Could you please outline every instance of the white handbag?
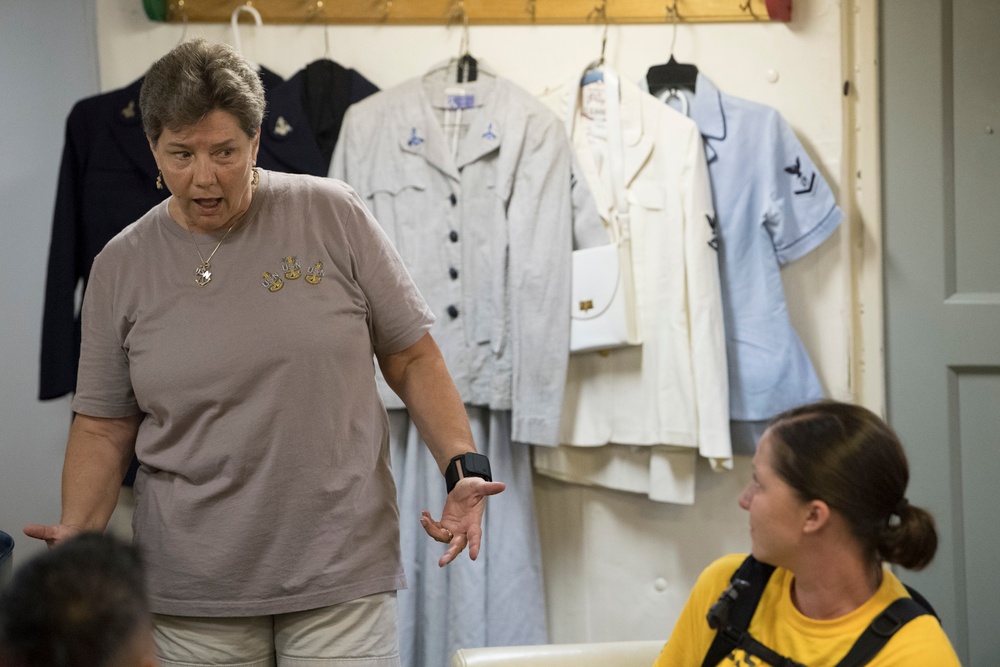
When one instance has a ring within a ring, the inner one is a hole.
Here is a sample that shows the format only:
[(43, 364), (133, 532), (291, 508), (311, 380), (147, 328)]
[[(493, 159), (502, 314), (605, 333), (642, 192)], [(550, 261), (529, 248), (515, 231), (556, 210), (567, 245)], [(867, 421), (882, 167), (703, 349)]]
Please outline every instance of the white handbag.
[[(630, 221), (623, 183), (623, 148), (618, 104), (619, 96), (617, 75), (609, 69), (603, 72), (606, 101), (606, 125), (608, 129), (609, 159), (609, 171), (614, 208), (610, 222), (612, 242), (607, 245), (572, 251), (571, 353), (605, 350), (626, 346), (640, 345), (642, 341), (632, 265)], [(575, 119), (576, 104), (572, 105), (569, 128)]]

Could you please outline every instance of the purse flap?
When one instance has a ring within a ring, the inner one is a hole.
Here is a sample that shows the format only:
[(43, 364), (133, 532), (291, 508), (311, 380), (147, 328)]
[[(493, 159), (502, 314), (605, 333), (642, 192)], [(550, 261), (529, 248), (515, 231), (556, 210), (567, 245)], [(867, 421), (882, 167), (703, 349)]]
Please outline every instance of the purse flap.
[(579, 320), (595, 319), (608, 310), (620, 288), (621, 279), (619, 249), (618, 243), (572, 251), (572, 291), (571, 318)]

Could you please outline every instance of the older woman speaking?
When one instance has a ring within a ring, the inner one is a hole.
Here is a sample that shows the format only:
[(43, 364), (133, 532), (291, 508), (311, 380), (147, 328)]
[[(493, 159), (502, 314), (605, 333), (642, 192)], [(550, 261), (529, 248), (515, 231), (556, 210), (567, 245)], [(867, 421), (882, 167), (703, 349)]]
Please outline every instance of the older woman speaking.
[(140, 98), (143, 125), (160, 172), (156, 182), (172, 195), (114, 238), (96, 258), (83, 307), (83, 335), (77, 393), (64, 466), (62, 514), (59, 525), (27, 525), (25, 533), (53, 544), (81, 531), (104, 529), (114, 508), (120, 481), (134, 451), (141, 463), (135, 483), (134, 538), (146, 562), (158, 650), (162, 665), (339, 665), (348, 660), (374, 667), (399, 665), (394, 591), (405, 585), (399, 549), (398, 509), (388, 450), (387, 416), (376, 389), (374, 360), (409, 409), (451, 489), (439, 522), (425, 512), (422, 521), (430, 536), (449, 545), (439, 564), (446, 565), (468, 545), (470, 558), (478, 556), (485, 499), (505, 486), (491, 480), (488, 463), (475, 449), (463, 406), (429, 330), (433, 317), (388, 239), (351, 188), (335, 180), (267, 172), (255, 167), (265, 100), (257, 72), (232, 48), (199, 40), (183, 43), (154, 64), (145, 77)]

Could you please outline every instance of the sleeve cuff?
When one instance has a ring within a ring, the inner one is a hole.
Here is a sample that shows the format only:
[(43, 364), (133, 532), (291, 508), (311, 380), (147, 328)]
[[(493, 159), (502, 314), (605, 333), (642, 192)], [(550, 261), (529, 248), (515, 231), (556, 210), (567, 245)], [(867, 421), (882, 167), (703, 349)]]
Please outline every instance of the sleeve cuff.
[(700, 432), (699, 437), (699, 454), (709, 460), (713, 470), (732, 469), (733, 465), (730, 434), (727, 429), (725, 432)]
[(840, 223), (843, 217), (843, 213), (839, 207), (834, 205), (821, 222), (814, 227), (805, 235), (787, 247), (777, 249), (777, 256), (781, 265), (785, 265), (806, 255), (825, 241), (833, 232)]
[(559, 420), (542, 417), (521, 417), (513, 416), (512, 421), (512, 441), (521, 443), (554, 447), (558, 445)]

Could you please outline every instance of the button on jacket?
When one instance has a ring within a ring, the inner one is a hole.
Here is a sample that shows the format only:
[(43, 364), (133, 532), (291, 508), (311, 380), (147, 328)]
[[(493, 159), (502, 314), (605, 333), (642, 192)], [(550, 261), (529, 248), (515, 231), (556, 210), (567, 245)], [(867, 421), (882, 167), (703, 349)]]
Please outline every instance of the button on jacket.
[[(438, 318), (431, 332), (440, 347), (464, 403), (512, 410), (512, 441), (556, 445), (569, 348), (571, 250), (573, 245), (570, 147), (561, 120), (528, 93), (490, 71), (481, 61), (478, 79), (457, 92), (453, 68), (444, 67), (363, 100), (348, 109), (329, 175), (347, 181), (360, 193), (397, 248), (418, 287)], [(388, 409), (405, 407), (380, 379), (380, 389)], [(597, 244), (607, 239), (599, 227), (592, 236)]]
[[(708, 173), (700, 134), (694, 123), (626, 80), (620, 80), (620, 113), (624, 151), (624, 184), (631, 222), (633, 262), (643, 345), (599, 353), (573, 354), (569, 369), (561, 443), (594, 446), (612, 443), (635, 445), (672, 445), (694, 449), (719, 464), (731, 464), (727, 374), (721, 299)], [(572, 86), (560, 96), (547, 98), (554, 108), (565, 109), (570, 102), (578, 107), (572, 118), (572, 143), (601, 214), (609, 219), (614, 202), (609, 184), (606, 135), (584, 118), (575, 99), (580, 95), (578, 86)]]

